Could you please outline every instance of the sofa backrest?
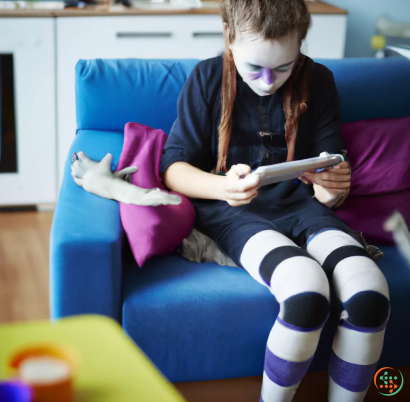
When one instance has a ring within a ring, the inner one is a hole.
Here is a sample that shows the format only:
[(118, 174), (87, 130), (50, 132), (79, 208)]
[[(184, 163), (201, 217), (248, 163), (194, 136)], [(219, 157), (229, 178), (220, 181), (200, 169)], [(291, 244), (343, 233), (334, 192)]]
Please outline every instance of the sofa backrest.
[(135, 122), (163, 130), (168, 134), (176, 116), (176, 105), (179, 94), (185, 82), (198, 60), (150, 60), (134, 59), (106, 60), (96, 59), (94, 60), (80, 60), (76, 67), (76, 103), (77, 125), (78, 129), (123, 131), (126, 123)]
[[(80, 60), (76, 67), (76, 89), (77, 125), (79, 129), (91, 129), (123, 131), (126, 122), (136, 122), (156, 128), (160, 128), (168, 133), (176, 117), (176, 102), (183, 85), (198, 60), (149, 60), (137, 59), (105, 60), (98, 59), (94, 60)], [(333, 71), (341, 98), (342, 118), (344, 123), (379, 118), (398, 118), (410, 116), (410, 62), (400, 56), (384, 59), (359, 58), (336, 60), (317, 60)]]
[(325, 65), (333, 72), (340, 96), (341, 102), (342, 119), (343, 123), (374, 119), (384, 119), (410, 117), (410, 61), (401, 57), (394, 57), (385, 59), (363, 58), (353, 58), (337, 60), (317, 60)]

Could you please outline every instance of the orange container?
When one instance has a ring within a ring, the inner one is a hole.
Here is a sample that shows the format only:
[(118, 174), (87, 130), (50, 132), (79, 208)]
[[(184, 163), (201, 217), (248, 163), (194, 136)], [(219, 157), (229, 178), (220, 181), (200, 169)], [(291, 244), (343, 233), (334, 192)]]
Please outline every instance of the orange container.
[(68, 348), (64, 346), (56, 344), (46, 344), (42, 345), (35, 345), (18, 350), (9, 358), (9, 368), (12, 372), (13, 377), (17, 377), (33, 389), (33, 402), (74, 402), (74, 396), (73, 375), (77, 360), (75, 354)]

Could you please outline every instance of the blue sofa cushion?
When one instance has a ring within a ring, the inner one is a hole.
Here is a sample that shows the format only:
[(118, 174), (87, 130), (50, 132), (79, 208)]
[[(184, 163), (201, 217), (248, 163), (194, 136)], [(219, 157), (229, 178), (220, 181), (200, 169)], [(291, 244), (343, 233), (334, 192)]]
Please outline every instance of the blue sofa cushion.
[(163, 129), (168, 134), (176, 116), (176, 109), (177, 99), (188, 76), (198, 61), (194, 60), (173, 61), (169, 60), (143, 60), (137, 59), (105, 60), (97, 59), (95, 60), (80, 60), (76, 67), (76, 99), (77, 125), (79, 129), (94, 129), (123, 131), (125, 124), (129, 122), (135, 122), (155, 128)]
[(316, 60), (326, 66), (333, 72), (341, 101), (342, 123), (349, 123), (364, 120), (398, 118), (410, 116), (410, 61), (401, 57), (393, 57), (384, 59), (364, 58), (351, 58), (339, 60)]
[[(131, 261), (127, 266), (124, 273), (123, 327), (128, 334), (171, 381), (176, 382), (223, 379), (258, 375), (262, 374), (266, 341), (278, 313), (279, 305), (269, 290), (255, 281), (242, 269), (209, 264), (198, 264), (187, 261), (176, 255), (153, 258), (141, 270)], [(379, 263), (388, 280), (391, 294), (392, 310), (390, 321), (387, 329), (385, 346), (380, 364), (394, 367), (407, 364), (410, 360), (410, 348), (397, 348), (397, 345), (405, 345), (410, 334), (410, 321), (406, 319), (410, 306), (410, 272), (395, 248), (385, 248), (385, 258)], [(333, 336), (341, 309), (337, 303), (333, 303), (331, 318), (325, 326), (311, 370), (326, 370)]]

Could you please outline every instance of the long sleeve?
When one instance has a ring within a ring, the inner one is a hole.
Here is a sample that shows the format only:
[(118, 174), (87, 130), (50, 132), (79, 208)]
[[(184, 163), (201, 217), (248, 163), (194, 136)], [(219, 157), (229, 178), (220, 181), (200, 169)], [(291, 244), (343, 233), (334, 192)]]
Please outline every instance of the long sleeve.
[(314, 88), (316, 88), (314, 93), (315, 99), (315, 137), (310, 157), (317, 157), (321, 152), (338, 153), (345, 149), (340, 127), (341, 123), (341, 116), (339, 95), (336, 86), (332, 73), (321, 65), (317, 65), (317, 69), (321, 70), (319, 76), (315, 76)]
[(215, 162), (212, 156), (212, 109), (205, 99), (204, 86), (207, 83), (201, 73), (200, 65), (198, 64), (191, 74), (183, 88), (178, 100), (177, 109), (177, 118), (172, 127), (169, 136), (165, 145), (161, 163), (161, 174), (165, 172), (173, 163), (180, 162), (187, 162), (193, 166), (205, 171), (211, 171)]

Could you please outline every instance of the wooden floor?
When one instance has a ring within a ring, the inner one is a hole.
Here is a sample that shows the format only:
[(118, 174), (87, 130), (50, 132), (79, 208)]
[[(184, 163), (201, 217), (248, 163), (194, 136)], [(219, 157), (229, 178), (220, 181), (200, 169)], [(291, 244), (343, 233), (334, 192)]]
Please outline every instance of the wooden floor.
[(49, 315), (49, 242), (50, 231), (53, 213), (23, 212), (0, 213), (0, 324), (21, 321), (47, 319)]
[[(189, 402), (258, 402), (262, 383), (262, 377), (249, 377), (247, 378), (191, 383), (176, 384), (177, 388)], [(327, 372), (309, 372), (304, 378), (298, 388), (292, 402), (324, 402), (327, 390), (328, 378)], [(402, 390), (390, 400), (380, 394), (372, 382), (364, 402), (410, 402), (410, 387), (407, 380), (410, 379), (410, 367), (397, 367), (402, 373), (405, 381)]]
[[(0, 324), (21, 321), (44, 319), (49, 318), (49, 237), (53, 213), (22, 212), (0, 213)], [(193, 383), (175, 384), (189, 402), (255, 402), (259, 400), (261, 381), (260, 377), (217, 381), (212, 381), (204, 383)], [(308, 373), (298, 389), (294, 402), (322, 402), (326, 391), (327, 381), (327, 373)], [(393, 398), (391, 402), (410, 402), (410, 385), (404, 385), (402, 391)], [(386, 401), (385, 397), (379, 394), (372, 383), (365, 401), (370, 402)], [(410, 367), (398, 367), (402, 372), (407, 384), (410, 379)]]

